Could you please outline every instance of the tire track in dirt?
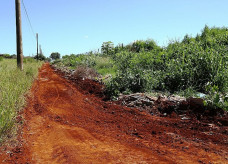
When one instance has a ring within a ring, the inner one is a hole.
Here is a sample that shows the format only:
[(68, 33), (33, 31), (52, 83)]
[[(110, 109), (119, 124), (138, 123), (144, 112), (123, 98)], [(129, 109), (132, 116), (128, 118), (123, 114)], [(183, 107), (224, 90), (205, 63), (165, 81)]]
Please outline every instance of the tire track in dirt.
[[(227, 163), (227, 150), (226, 145), (203, 141), (199, 142), (193, 141), (191, 137), (195, 132), (191, 132), (189, 135), (182, 133), (182, 130), (175, 127), (168, 127), (177, 121), (169, 118), (161, 118), (147, 114), (146, 112), (140, 112), (134, 109), (119, 106), (109, 102), (103, 102), (101, 99), (89, 94), (85, 94), (79, 91), (73, 83), (59, 76), (46, 62), (39, 72), (38, 80), (34, 83), (31, 91), (32, 93), (29, 99), (28, 105), (24, 112), (25, 123), (20, 138), (22, 144), (19, 148), (19, 152), (14, 152), (8, 156), (4, 156), (0, 157), (0, 161), (4, 161), (7, 163), (99, 163), (201, 163), (207, 163), (211, 162), (222, 163)], [(227, 137), (226, 135), (221, 137)]]

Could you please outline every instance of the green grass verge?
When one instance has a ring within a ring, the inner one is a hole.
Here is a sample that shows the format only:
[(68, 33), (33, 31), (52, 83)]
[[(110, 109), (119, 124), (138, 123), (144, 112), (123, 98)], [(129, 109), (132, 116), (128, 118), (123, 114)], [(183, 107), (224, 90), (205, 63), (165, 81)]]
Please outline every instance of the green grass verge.
[(16, 60), (14, 59), (3, 59), (0, 63), (0, 144), (3, 140), (5, 135), (10, 133), (10, 132), (14, 126), (15, 120), (15, 118), (19, 110), (24, 106), (26, 101), (24, 95), (27, 93), (31, 86), (34, 79), (38, 74), (38, 68), (44, 63), (42, 62), (38, 62), (34, 60), (31, 60), (24, 62), (24, 69), (25, 70), (21, 71), (17, 69)]

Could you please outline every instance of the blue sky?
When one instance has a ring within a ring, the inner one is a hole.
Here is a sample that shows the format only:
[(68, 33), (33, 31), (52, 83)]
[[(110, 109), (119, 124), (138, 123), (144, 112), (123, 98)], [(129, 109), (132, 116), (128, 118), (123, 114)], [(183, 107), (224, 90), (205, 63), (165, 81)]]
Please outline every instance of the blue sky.
[[(182, 39), (185, 34), (194, 36), (202, 30), (206, 24), (211, 27), (213, 26), (220, 27), (228, 27), (228, 12), (227, 8), (228, 4), (228, 0), (24, 0), (34, 31), (39, 34), (39, 38), (42, 49), (45, 56), (49, 56), (53, 52), (59, 52), (61, 55), (82, 53), (98, 49), (106, 41), (112, 41), (116, 45), (119, 43), (127, 44), (135, 40), (146, 39), (153, 39), (161, 46), (167, 45), (168, 41), (174, 39)], [(15, 0), (1, 0), (0, 5), (0, 53), (16, 54), (15, 4)], [(36, 42), (26, 17), (24, 10), (22, 9), (23, 47), (24, 51), (24, 55), (28, 56), (36, 53)]]

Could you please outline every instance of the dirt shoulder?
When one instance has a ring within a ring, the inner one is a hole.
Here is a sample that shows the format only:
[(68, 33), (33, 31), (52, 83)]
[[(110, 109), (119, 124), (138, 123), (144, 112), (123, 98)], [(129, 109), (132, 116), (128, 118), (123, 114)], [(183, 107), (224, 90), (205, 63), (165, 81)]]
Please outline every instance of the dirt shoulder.
[(227, 126), (220, 126), (213, 124), (203, 123), (196, 119), (186, 120), (173, 117), (163, 117), (153, 116), (145, 111), (140, 111), (134, 108), (128, 108), (114, 103), (116, 102), (103, 101), (100, 90), (102, 86), (90, 80), (78, 81), (67, 80), (51, 68), (49, 64), (44, 64), (40, 70), (38, 78), (33, 85), (31, 97), (29, 97), (28, 105), (24, 111), (23, 115), (25, 122), (18, 139), (20, 143), (12, 149), (6, 147), (1, 153), (0, 162), (5, 163), (107, 163), (228, 163), (228, 141)]

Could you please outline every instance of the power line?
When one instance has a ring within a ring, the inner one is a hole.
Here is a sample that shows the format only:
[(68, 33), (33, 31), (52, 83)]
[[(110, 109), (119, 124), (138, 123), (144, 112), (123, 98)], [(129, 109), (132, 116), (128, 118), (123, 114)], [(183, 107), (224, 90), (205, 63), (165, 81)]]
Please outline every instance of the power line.
[(28, 15), (28, 13), (25, 6), (24, 1), (22, 0), (22, 4), (26, 14), (28, 20), (30, 25), (30, 27), (32, 31), (34, 37), (36, 40), (36, 36), (31, 23), (30, 19)]

